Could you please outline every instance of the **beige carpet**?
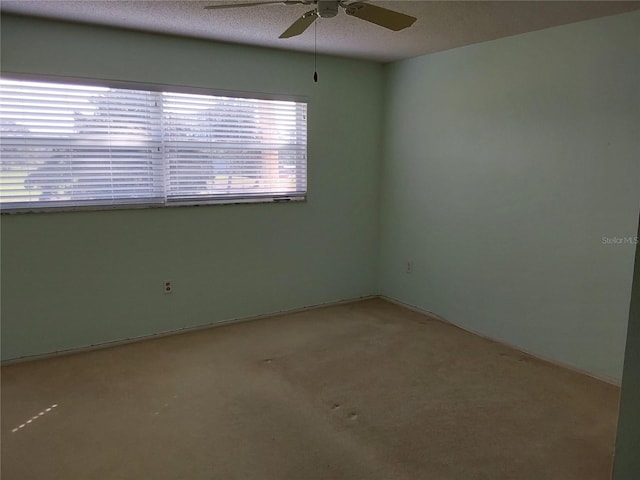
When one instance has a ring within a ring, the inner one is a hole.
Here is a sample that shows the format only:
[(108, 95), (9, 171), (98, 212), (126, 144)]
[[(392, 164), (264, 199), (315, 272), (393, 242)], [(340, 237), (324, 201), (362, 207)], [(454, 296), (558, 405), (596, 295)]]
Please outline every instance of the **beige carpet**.
[(2, 480), (147, 479), (293, 479), (426, 479), (443, 480), (456, 479), (607, 480), (610, 476), (619, 392), (617, 388), (529, 357), (521, 353), (378, 299), (201, 331), (97, 351), (8, 366), (2, 369)]

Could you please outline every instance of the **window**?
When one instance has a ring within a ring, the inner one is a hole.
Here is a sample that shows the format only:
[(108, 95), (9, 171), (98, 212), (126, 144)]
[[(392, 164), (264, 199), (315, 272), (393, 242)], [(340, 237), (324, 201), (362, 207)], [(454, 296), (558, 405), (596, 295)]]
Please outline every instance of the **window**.
[(63, 208), (148, 205), (179, 205), (304, 199), (306, 194), (306, 154), (307, 132), (306, 103), (168, 92), (123, 89), (0, 79), (0, 205), (3, 211), (36, 210), (55, 207)]

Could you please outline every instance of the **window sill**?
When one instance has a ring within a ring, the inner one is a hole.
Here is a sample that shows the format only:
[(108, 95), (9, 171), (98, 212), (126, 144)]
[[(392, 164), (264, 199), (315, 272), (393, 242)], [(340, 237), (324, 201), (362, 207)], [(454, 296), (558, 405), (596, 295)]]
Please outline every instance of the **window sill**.
[(9, 208), (0, 208), (0, 215), (16, 215), (36, 213), (77, 212), (83, 212), (115, 210), (165, 209), (163, 208), (187, 207), (223, 206), (228, 205), (260, 204), (275, 203), (295, 203), (307, 201), (307, 195), (302, 196), (266, 197), (227, 199), (176, 201), (171, 201), (162, 204), (158, 203), (139, 203), (111, 205), (58, 206), (50, 207), (30, 207), (13, 209)]

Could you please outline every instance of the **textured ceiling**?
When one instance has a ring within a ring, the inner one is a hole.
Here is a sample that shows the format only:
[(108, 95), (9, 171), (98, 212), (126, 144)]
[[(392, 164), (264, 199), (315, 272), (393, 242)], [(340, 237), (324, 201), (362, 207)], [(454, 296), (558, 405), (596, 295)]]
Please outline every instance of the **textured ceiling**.
[[(321, 53), (383, 61), (402, 59), (563, 24), (640, 9), (640, 1), (468, 1), (372, 1), (372, 3), (417, 17), (418, 21), (412, 27), (399, 32), (394, 32), (346, 15), (342, 10), (337, 17), (317, 20), (317, 49)], [(88, 0), (3, 0), (0, 6), (3, 13), (12, 13), (94, 24), (222, 41), (304, 51), (314, 51), (314, 27), (309, 28), (303, 35), (284, 40), (277, 38), (293, 21), (312, 8), (307, 5), (273, 5), (217, 10), (205, 10), (203, 6), (237, 2), (206, 1)]]

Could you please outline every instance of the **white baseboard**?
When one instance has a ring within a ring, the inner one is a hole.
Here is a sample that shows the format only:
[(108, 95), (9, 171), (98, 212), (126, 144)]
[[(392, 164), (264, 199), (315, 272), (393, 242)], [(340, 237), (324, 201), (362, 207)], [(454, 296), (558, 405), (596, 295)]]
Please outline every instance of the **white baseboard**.
[(19, 363), (46, 359), (61, 356), (87, 352), (155, 339), (170, 336), (183, 334), (233, 324), (265, 319), (283, 315), (287, 315), (317, 309), (353, 303), (365, 300), (379, 298), (378, 294), (341, 300), (292, 309), (239, 318), (228, 319), (195, 326), (181, 328), (145, 335), (100, 343), (68, 349), (26, 356), (3, 360), (0, 364), (2, 366), (7, 366)]
[(482, 333), (457, 324), (433, 312), (385, 295), (370, 295), (319, 304), (304, 307), (239, 318), (228, 319), (190, 327), (185, 327), (177, 329), (140, 336), (57, 351), (8, 359), (1, 362), (2, 367), (18, 363), (33, 361), (86, 352), (170, 336), (193, 332), (228, 325), (271, 318), (278, 316), (292, 314), (317, 309), (353, 303), (365, 300), (378, 298), (445, 323), (477, 336), (516, 350), (537, 359), (574, 372), (585, 375), (612, 385), (619, 387), (621, 383), (614, 379), (599, 376), (592, 373), (524, 349), (504, 341), (493, 338)]
[(457, 324), (433, 312), (401, 301), (394, 298), (379, 294), (379, 298), (394, 304), (408, 309), (446, 323), (467, 332), (477, 336), (491, 341), (515, 350), (542, 361), (595, 379), (617, 387), (621, 387), (621, 382), (611, 378), (597, 375), (585, 370), (579, 368), (541, 355), (537, 353), (526, 350), (520, 347), (498, 339), (493, 338), (482, 333)]

